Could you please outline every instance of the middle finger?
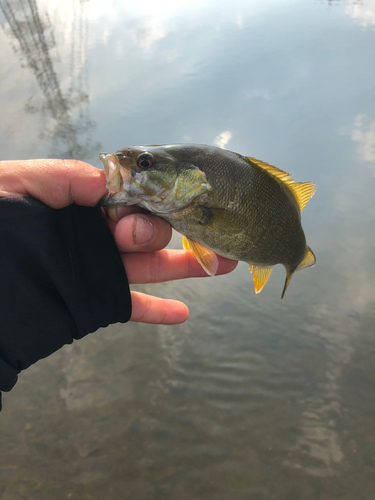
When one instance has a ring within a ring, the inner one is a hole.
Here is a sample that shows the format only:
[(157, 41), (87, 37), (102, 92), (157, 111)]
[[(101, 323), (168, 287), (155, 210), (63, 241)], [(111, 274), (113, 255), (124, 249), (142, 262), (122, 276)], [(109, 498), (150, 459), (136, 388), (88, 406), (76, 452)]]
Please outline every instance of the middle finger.
[[(129, 284), (134, 284), (157, 283), (195, 277), (206, 277), (208, 276), (196, 259), (192, 251), (163, 249), (157, 252), (141, 253), (122, 253), (121, 256), (126, 272), (128, 278)], [(234, 270), (237, 265), (237, 261), (231, 260), (217, 255), (219, 266), (217, 275), (225, 274)]]

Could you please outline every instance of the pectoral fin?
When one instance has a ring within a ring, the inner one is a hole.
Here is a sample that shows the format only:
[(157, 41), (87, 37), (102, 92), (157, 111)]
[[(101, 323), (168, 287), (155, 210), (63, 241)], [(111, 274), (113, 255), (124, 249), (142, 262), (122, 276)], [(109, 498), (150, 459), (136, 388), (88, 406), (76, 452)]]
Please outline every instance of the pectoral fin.
[(204, 205), (199, 205), (195, 207), (190, 216), (191, 222), (203, 226), (207, 229), (212, 231), (223, 237), (228, 234), (232, 234), (236, 228), (239, 233), (244, 224), (244, 219), (242, 215), (236, 212), (226, 208), (212, 207), (208, 207)]
[(253, 275), (254, 287), (255, 293), (257, 294), (262, 290), (266, 283), (272, 271), (273, 267), (274, 266), (267, 267), (263, 267), (251, 265), (250, 264), (249, 268)]
[(193, 240), (183, 236), (182, 240), (183, 248), (186, 250), (192, 250), (197, 260), (208, 275), (212, 276), (216, 275), (218, 268), (219, 262), (216, 254), (199, 243)]

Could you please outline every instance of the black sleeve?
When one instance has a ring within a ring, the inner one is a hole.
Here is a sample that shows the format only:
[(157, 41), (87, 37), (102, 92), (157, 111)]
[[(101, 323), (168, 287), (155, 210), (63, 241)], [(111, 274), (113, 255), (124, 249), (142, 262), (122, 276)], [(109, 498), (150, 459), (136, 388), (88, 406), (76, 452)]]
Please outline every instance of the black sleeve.
[(123, 264), (101, 209), (73, 205), (59, 210), (55, 210), (32, 198), (10, 198), (0, 197), (0, 391), (8, 391), (16, 384), (18, 373), (42, 358), (46, 357), (63, 346), (112, 323), (129, 321), (131, 312), (130, 292)]

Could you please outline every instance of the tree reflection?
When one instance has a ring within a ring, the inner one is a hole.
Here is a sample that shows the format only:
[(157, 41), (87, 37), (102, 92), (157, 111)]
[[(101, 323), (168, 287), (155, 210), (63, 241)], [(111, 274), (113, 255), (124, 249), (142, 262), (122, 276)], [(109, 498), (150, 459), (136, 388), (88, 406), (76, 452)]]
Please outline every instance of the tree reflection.
[[(43, 131), (40, 135), (41, 138), (51, 139), (52, 145), (51, 157), (86, 159), (92, 156), (92, 151), (100, 148), (99, 144), (92, 141), (91, 134), (96, 125), (90, 117), (89, 102), (89, 86), (87, 56), (88, 38), (88, 12), (89, 2), (82, 0), (71, 0), (71, 4), (64, 3), (64, 9), (71, 9), (72, 25), (65, 24), (69, 39), (68, 49), (60, 60), (55, 34), (55, 30), (47, 11), (41, 13), (36, 0), (0, 0), (0, 6), (7, 22), (3, 29), (9, 37), (11, 45), (15, 53), (21, 56), (22, 65), (32, 71), (42, 92), (42, 96), (31, 95), (25, 106), (27, 113), (37, 113), (41, 115)], [(56, 69), (60, 65), (60, 76)], [(60, 81), (64, 81), (64, 91)]]
[(361, 5), (363, 4), (363, 0), (326, 0), (328, 4), (333, 4), (354, 5)]

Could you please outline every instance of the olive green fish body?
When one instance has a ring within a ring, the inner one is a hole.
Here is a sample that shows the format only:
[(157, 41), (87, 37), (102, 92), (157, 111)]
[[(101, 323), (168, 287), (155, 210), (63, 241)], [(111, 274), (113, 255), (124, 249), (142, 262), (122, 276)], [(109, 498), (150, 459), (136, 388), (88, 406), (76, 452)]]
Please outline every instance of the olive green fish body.
[[(108, 206), (118, 204), (138, 204), (165, 219), (178, 231), (186, 237), (184, 247), (192, 249), (205, 269), (212, 274), (210, 260), (214, 259), (213, 255), (202, 256), (206, 249), (228, 258), (248, 262), (253, 272), (256, 292), (261, 290), (268, 278), (273, 266), (280, 263), (286, 268), (287, 276), (284, 292), (295, 270), (313, 265), (315, 258), (306, 243), (304, 232), (301, 225), (301, 211), (314, 192), (315, 186), (311, 183), (296, 184), (289, 174), (263, 162), (212, 146), (179, 144), (160, 146), (141, 146), (126, 148), (111, 155), (100, 155), (106, 168), (109, 194), (103, 204)], [(114, 172), (110, 178), (111, 167)]]
[[(205, 155), (200, 151), (191, 153), (187, 147), (184, 155), (188, 162), (198, 166), (206, 175), (207, 181), (213, 189), (207, 194), (202, 196), (191, 205), (182, 210), (162, 215), (174, 228), (186, 236), (203, 244), (220, 255), (233, 259), (260, 265), (273, 265), (281, 263), (290, 267), (297, 267), (304, 255), (306, 247), (306, 240), (302, 229), (299, 209), (291, 193), (275, 178), (254, 163), (238, 154), (214, 148), (210, 154)], [(231, 178), (231, 182), (224, 181)]]

